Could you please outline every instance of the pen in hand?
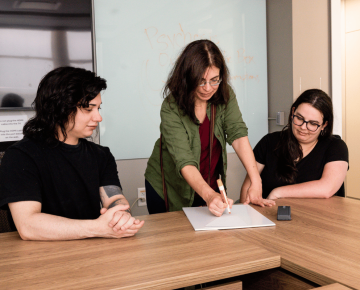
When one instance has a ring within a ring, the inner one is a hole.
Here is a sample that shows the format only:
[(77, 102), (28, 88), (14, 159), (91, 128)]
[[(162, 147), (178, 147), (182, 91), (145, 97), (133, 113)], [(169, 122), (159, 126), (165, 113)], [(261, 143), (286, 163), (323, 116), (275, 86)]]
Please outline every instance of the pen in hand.
[(225, 200), (227, 205), (228, 213), (231, 214), (231, 212), (228, 201), (224, 187), (222, 182), (221, 179), (218, 179), (217, 182), (220, 192), (224, 197)]

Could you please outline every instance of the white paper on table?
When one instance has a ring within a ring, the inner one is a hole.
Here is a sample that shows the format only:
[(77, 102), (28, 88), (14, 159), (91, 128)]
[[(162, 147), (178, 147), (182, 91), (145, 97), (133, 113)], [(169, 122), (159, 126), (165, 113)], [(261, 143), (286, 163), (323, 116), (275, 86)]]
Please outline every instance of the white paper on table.
[(206, 223), (206, 227), (242, 227), (246, 226), (246, 222), (239, 216), (231, 214), (227, 214), (225, 213), (219, 218), (217, 218), (207, 224)]
[(275, 223), (274, 223), (250, 206), (241, 204), (235, 204), (231, 210), (231, 214), (227, 214), (227, 210), (221, 217), (217, 217), (210, 213), (207, 207), (184, 207), (183, 210), (193, 227), (195, 231), (206, 230), (230, 229), (239, 228), (258, 227), (271, 226), (275, 226)]

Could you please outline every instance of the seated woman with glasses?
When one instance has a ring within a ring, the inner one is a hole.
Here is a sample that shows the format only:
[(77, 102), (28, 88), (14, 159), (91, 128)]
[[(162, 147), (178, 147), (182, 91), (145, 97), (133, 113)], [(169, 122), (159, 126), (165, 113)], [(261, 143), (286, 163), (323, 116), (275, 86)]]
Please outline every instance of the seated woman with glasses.
[[(261, 139), (254, 149), (258, 169), (262, 179), (263, 197), (268, 199), (289, 198), (328, 198), (334, 195), (344, 196), (344, 187), (343, 183), (348, 169), (348, 150), (344, 141), (338, 136), (332, 135), (333, 123), (333, 114), (332, 101), (326, 93), (316, 88), (302, 93), (291, 107), (288, 123), (281, 132), (270, 133)], [(246, 177), (241, 190), (240, 202), (247, 204), (249, 200), (247, 189), (250, 185), (250, 179)]]
[[(186, 47), (178, 58), (168, 78), (163, 91), (164, 99), (161, 109), (160, 138), (156, 141), (153, 152), (148, 162), (145, 174), (145, 180), (147, 203), (149, 214), (180, 210), (184, 207), (199, 206), (208, 206), (211, 213), (217, 216), (221, 216), (227, 206), (218, 191), (217, 180), (220, 174), (224, 186), (227, 164), (226, 142), (232, 145), (247, 171), (251, 184), (248, 188), (248, 195), (251, 201), (263, 205), (274, 205), (273, 201), (261, 199), (261, 180), (256, 165), (255, 158), (247, 137), (247, 128), (244, 122), (234, 93), (229, 84), (230, 76), (223, 56), (218, 47), (212, 42), (208, 40), (199, 40), (191, 43)], [(229, 198), (230, 207), (234, 202)]]

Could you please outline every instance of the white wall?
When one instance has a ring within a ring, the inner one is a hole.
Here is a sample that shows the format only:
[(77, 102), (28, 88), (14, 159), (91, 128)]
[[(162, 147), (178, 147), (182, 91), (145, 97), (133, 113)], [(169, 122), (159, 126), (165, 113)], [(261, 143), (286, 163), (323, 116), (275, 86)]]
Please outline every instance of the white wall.
[(349, 156), (349, 160), (350, 168), (347, 175), (346, 186), (346, 196), (360, 199), (359, 185), (360, 171), (360, 154), (358, 149), (360, 141), (359, 129), (360, 125), (359, 111), (360, 101), (359, 95), (360, 87), (359, 77), (360, 73), (360, 58), (359, 54), (360, 42), (360, 0), (345, 0), (344, 3), (345, 12), (344, 41), (344, 47), (345, 59), (344, 64), (345, 86), (345, 93), (344, 97), (345, 101), (345, 112), (344, 117), (346, 142), (350, 153)]
[(344, 16), (344, 3), (340, 0), (331, 0), (331, 8), (330, 6), (331, 14), (331, 81), (331, 85), (332, 97), (334, 113), (334, 122), (333, 133), (339, 135), (344, 139), (344, 134), (342, 118), (343, 114), (343, 101), (342, 96), (343, 92), (342, 83), (342, 73), (343, 65), (342, 54), (343, 46), (345, 35), (344, 31), (345, 31), (343, 20)]

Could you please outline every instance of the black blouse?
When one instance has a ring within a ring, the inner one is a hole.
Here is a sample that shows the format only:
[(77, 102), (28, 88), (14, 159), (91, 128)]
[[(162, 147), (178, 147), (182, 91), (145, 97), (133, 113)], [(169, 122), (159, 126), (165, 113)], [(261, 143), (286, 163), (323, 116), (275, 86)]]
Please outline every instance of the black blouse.
[[(325, 164), (334, 161), (344, 161), (349, 162), (348, 157), (348, 149), (346, 144), (338, 135), (334, 135), (325, 139), (320, 139), (311, 152), (299, 162), (296, 165), (298, 172), (295, 184), (316, 180), (321, 178)], [(273, 132), (275, 133), (270, 133), (263, 137), (254, 148), (255, 160), (265, 166), (261, 174), (262, 182), (263, 198), (266, 198), (274, 188), (284, 186), (290, 184), (281, 180), (276, 173), (278, 160), (277, 153), (274, 151), (280, 139), (281, 132)], [(340, 196), (345, 196), (344, 183), (335, 195)]]

